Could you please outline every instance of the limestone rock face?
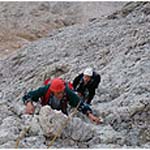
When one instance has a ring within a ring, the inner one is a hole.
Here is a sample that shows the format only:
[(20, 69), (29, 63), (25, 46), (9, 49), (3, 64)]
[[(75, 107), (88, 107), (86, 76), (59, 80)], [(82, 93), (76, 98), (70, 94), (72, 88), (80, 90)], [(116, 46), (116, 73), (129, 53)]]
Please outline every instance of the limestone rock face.
[(42, 106), (39, 116), (39, 121), (42, 128), (45, 136), (50, 137), (52, 137), (57, 134), (59, 128), (61, 128), (61, 126), (62, 126), (64, 122), (67, 117), (63, 114), (61, 112), (52, 110), (50, 107), (51, 106), (44, 106), (43, 108)]
[(39, 115), (39, 119), (40, 125), (42, 128), (45, 136), (48, 137), (52, 137), (58, 134), (59, 130), (62, 129), (61, 132), (60, 136), (59, 134), (58, 136), (64, 139), (65, 138), (71, 138), (72, 140), (80, 142), (87, 141), (93, 138), (94, 132), (90, 127), (89, 125), (88, 125), (80, 119), (78, 118), (71, 118), (69, 122), (63, 127), (67, 119), (67, 116), (66, 116), (60, 112), (52, 110), (49, 106), (46, 106), (42, 107)]
[(50, 2), (38, 2), (34, 3), (30, 2), (31, 3), (25, 2), (20, 3), (18, 2), (10, 3), (1, 2), (0, 5), (0, 59), (12, 53), (18, 49), (22, 47), (26, 46), (30, 43), (43, 37), (47, 37), (51, 31), (50, 35), (52, 36), (55, 29), (59, 29), (64, 27), (71, 26), (77, 24), (81, 24), (85, 22), (94, 20), (97, 17), (101, 17), (112, 13), (119, 9), (123, 6), (123, 3), (117, 2), (112, 3), (104, 2), (87, 3), (77, 2)]
[[(88, 66), (92, 66), (101, 76), (101, 82), (97, 90), (91, 106), (94, 113), (104, 119), (104, 123), (100, 125), (96, 125), (90, 122), (87, 117), (80, 113), (73, 117), (67, 126), (63, 130), (61, 134), (56, 140), (52, 148), (137, 148), (150, 148), (150, 71), (150, 27), (149, 29), (150, 16), (149, 12), (150, 8), (150, 2), (140, 2), (136, 3), (132, 2), (126, 5), (119, 11), (107, 17), (91, 19), (85, 23), (73, 25), (55, 30), (53, 32), (49, 31), (48, 36), (39, 40), (32, 42), (25, 47), (20, 48), (17, 52), (0, 61), (0, 148), (14, 148), (16, 139), (24, 128), (31, 126), (31, 128), (20, 141), (19, 148), (45, 148), (68, 117), (58, 111), (54, 111), (48, 106), (41, 108), (38, 104), (34, 103), (36, 110), (34, 115), (29, 115), (25, 114), (24, 105), (21, 99), (24, 93), (42, 86), (45, 78), (49, 77), (53, 78), (58, 76), (63, 78), (67, 81), (71, 81)], [(39, 10), (48, 9), (46, 5), (42, 5)], [(37, 17), (38, 13), (32, 13)]]

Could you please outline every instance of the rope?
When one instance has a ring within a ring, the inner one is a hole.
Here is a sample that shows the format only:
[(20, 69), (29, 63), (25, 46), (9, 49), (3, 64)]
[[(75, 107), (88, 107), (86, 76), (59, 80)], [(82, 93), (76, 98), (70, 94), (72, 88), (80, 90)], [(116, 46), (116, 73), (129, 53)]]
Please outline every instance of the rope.
[(30, 126), (26, 128), (25, 128), (21, 131), (19, 136), (18, 137), (16, 141), (16, 145), (15, 148), (17, 149), (21, 140), (24, 138), (26, 133), (30, 130), (31, 126)]
[(79, 105), (80, 107), (80, 101), (75, 109), (71, 114), (66, 120), (64, 123), (64, 125), (63, 123), (61, 129), (60, 127), (58, 131), (48, 145), (48, 148), (52, 146), (57, 138), (58, 137), (59, 137), (63, 129), (67, 126), (69, 122), (72, 118), (77, 112), (78, 110)]
[[(52, 146), (57, 138), (61, 133), (63, 129), (67, 126), (69, 122), (72, 118), (77, 112), (78, 110), (79, 105), (80, 107), (80, 101), (75, 109), (62, 125), (61, 129), (60, 127), (58, 131), (51, 141), (48, 145), (48, 148)], [(18, 137), (16, 141), (16, 145), (15, 148), (17, 149), (21, 140), (24, 138), (26, 133), (30, 130), (31, 126), (30, 126), (26, 128), (25, 128), (21, 131), (19, 136)]]

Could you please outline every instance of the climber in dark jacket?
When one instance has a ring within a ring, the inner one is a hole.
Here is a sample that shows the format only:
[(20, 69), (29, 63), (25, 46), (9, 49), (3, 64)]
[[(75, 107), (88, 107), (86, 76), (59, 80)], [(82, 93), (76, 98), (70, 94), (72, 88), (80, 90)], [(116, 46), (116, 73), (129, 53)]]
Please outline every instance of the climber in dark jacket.
[(63, 80), (59, 78), (56, 78), (52, 80), (50, 84), (44, 86), (37, 89), (38, 90), (31, 91), (23, 96), (23, 101), (26, 106), (26, 111), (29, 115), (30, 114), (34, 113), (34, 108), (33, 101), (36, 102), (38, 102), (40, 98), (42, 106), (43, 105), (50, 105), (52, 109), (61, 110), (64, 114), (68, 115), (67, 108), (68, 103), (71, 107), (77, 107), (79, 103), (79, 105), (78, 110), (87, 115), (90, 120), (96, 122), (97, 124), (100, 123), (100, 119), (93, 115), (91, 108), (81, 100), (81, 98), (71, 90), (68, 86)]
[(84, 73), (81, 74), (76, 77), (73, 82), (73, 86), (74, 90), (78, 93), (78, 95), (82, 97), (87, 104), (90, 104), (93, 98), (94, 98), (96, 87), (97, 89), (99, 84), (101, 80), (101, 79), (100, 75), (95, 72), (94, 72), (92, 68), (86, 68), (84, 72)]

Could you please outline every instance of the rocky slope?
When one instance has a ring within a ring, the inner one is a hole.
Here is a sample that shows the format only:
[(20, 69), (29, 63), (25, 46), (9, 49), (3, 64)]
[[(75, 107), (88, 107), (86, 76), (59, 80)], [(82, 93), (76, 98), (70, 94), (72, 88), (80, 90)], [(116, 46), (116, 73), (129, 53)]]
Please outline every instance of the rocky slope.
[[(150, 148), (150, 61), (150, 2), (141, 3), (139, 2), (126, 4), (123, 9), (105, 18), (91, 20), (85, 24), (79, 25), (75, 25), (59, 29), (49, 33), (48, 38), (42, 38), (32, 43), (25, 47), (20, 49), (12, 55), (0, 62), (0, 95), (1, 99), (0, 104), (0, 142), (1, 148), (15, 147), (15, 142), (21, 130), (26, 127), (31, 123), (32, 125), (31, 129), (21, 141), (18, 147), (33, 148), (46, 148), (50, 138), (44, 135), (43, 130), (48, 131), (47, 127), (41, 126), (41, 122), (46, 124), (49, 120), (48, 118), (44, 120), (40, 119), (44, 114), (42, 112), (44, 108), (39, 112), (40, 105), (38, 103), (35, 115), (33, 116), (23, 114), (24, 108), (21, 98), (25, 91), (36, 88), (42, 84), (44, 79), (49, 76), (53, 77), (60, 76), (67, 80), (71, 80), (79, 73), (83, 71), (86, 66), (92, 66), (102, 75), (102, 80), (92, 104), (92, 107), (96, 113), (104, 118), (104, 124), (97, 126), (91, 123), (80, 113), (72, 120), (74, 123), (66, 128), (67, 131), (58, 138), (52, 147), (64, 148), (68, 147), (77, 148), (137, 148)], [(50, 108), (45, 107), (45, 114)], [(85, 129), (92, 129), (85, 132), (78, 131), (85, 131)], [(86, 139), (88, 131), (90, 136)], [(75, 125), (77, 129), (72, 126)], [(58, 117), (62, 119), (63, 117)]]
[(80, 24), (85, 22), (90, 19), (95, 17), (99, 17), (103, 16), (107, 14), (107, 15), (122, 7), (123, 3), (119, 2), (110, 3), (106, 2), (85, 3), (79, 2), (29, 2), (31, 3), (25, 2), (1, 2), (0, 5), (0, 57), (3, 57), (8, 55), (17, 49), (20, 48), (29, 43), (43, 37), (46, 37), (49, 32), (55, 29), (73, 25), (74, 24)]

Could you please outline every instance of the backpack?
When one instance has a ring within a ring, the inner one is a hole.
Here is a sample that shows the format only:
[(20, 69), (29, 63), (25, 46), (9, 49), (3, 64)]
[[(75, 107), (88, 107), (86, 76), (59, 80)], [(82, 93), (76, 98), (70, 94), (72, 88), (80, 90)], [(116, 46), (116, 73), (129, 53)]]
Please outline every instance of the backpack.
[[(46, 93), (42, 98), (41, 96), (41, 102), (42, 106), (46, 105), (48, 102), (49, 98), (51, 94), (50, 86), (51, 82), (51, 79), (49, 78), (45, 80), (43, 84), (44, 85), (48, 85), (49, 83), (49, 87)], [(73, 84), (70, 82), (66, 83), (64, 83), (68, 85), (69, 89), (73, 90)], [(65, 98), (66, 99), (62, 101), (62, 107), (66, 107), (67, 103), (67, 98)], [(66, 94), (64, 95), (67, 97)]]
[[(46, 105), (48, 103), (49, 97), (51, 94), (50, 85), (46, 93), (42, 98), (41, 96), (41, 102), (42, 106)], [(43, 85), (47, 86), (45, 85), (51, 84), (51, 79), (49, 78), (45, 80), (43, 84)]]

